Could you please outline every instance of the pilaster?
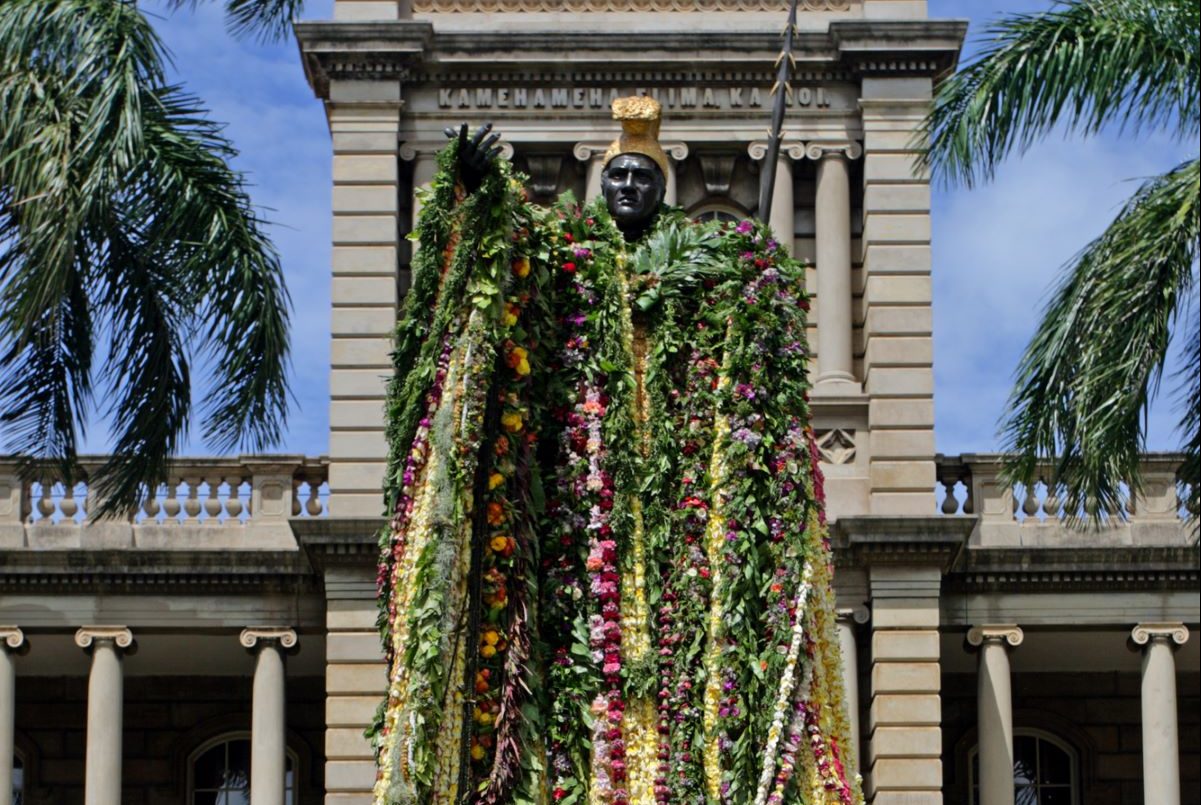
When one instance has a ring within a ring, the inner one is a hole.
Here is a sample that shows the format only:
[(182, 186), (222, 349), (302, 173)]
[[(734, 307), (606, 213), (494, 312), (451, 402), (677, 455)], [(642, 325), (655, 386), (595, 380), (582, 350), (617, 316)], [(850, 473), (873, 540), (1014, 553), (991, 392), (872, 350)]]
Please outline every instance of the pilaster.
[(870, 700), (864, 761), (865, 796), (875, 805), (938, 805), (942, 804), (940, 625), (939, 600), (943, 575), (961, 551), (972, 524), (946, 518), (898, 517), (843, 517), (834, 526), (845, 537), (856, 567), (867, 567), (871, 614), (871, 657)]
[(387, 689), (387, 672), (377, 625), (376, 582), (377, 544), (376, 535), (385, 522), (381, 519), (334, 519), (325, 523), (307, 524), (309, 533), (299, 533), (300, 541), (323, 576), (326, 599), (326, 664), (325, 805), (369, 805), (376, 772), (374, 753), (364, 731), (372, 722)]
[(864, 77), (860, 94), (865, 146), (863, 224), (864, 301), (865, 305), (863, 379), (870, 402), (872, 514), (928, 514), (934, 479), (932, 296), (930, 236), (930, 194), (928, 174), (919, 167), (920, 143), (916, 138), (931, 98), (933, 81), (927, 77), (886, 78)]
[(331, 512), (338, 515), (378, 515), (382, 509), (382, 483), (388, 449), (384, 435), (384, 407), (387, 377), (391, 374), (390, 350), (400, 286), (408, 282), (399, 272), (399, 193), (398, 136), (401, 104), (399, 79), (378, 80), (330, 80), (327, 111), (333, 144), (333, 227), (329, 474)]

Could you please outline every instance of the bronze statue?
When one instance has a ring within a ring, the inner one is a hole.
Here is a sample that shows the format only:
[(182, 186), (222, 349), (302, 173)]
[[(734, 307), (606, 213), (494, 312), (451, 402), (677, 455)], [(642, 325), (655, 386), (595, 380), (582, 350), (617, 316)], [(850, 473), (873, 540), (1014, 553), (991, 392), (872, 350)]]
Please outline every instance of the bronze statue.
[[(637, 151), (628, 151), (623, 148), (616, 154), (607, 154), (607, 163), (602, 174), (602, 190), (608, 210), (627, 241), (636, 241), (652, 228), (664, 199), (666, 189), (665, 154), (661, 163), (653, 156)], [(491, 123), (484, 123), (469, 139), (467, 122), (457, 129), (447, 128), (444, 132), (447, 138), (459, 138), (459, 166), (462, 183), (468, 192), (474, 192), (502, 150), (496, 144), (501, 135), (493, 131)]]

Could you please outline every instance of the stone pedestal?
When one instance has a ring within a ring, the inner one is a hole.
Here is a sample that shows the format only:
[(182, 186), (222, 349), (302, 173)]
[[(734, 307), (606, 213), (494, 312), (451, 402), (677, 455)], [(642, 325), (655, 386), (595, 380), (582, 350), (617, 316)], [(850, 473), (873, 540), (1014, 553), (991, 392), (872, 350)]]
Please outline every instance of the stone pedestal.
[(88, 626), (78, 630), (74, 639), (78, 646), (91, 652), (92, 658), (88, 687), (85, 787), (84, 805), (122, 805), (123, 676), (122, 657), (136, 648), (129, 628), (118, 626)]
[(293, 629), (282, 627), (258, 627), (245, 629), (240, 636), (240, 643), (256, 655), (252, 697), (251, 774), (250, 805), (276, 805), (284, 801), (286, 782), (286, 681), (284, 652), (297, 646), (297, 635)]
[(28, 647), (22, 630), (15, 626), (0, 626), (0, 805), (12, 805), (15, 713), (15, 671), (12, 655)]
[(979, 648), (978, 671), (978, 718), (980, 785), (980, 805), (1014, 805), (1015, 792), (1013, 770), (1014, 762), (1011, 678), (1008, 654), (1009, 649), (1020, 645), (1023, 638), (1023, 631), (1014, 624), (976, 626), (967, 635), (968, 644)]
[(1132, 629), (1131, 638), (1134, 644), (1143, 648), (1141, 697), (1144, 803), (1160, 805), (1181, 805), (1176, 678), (1174, 650), (1188, 640), (1188, 630), (1182, 623), (1143, 623)]

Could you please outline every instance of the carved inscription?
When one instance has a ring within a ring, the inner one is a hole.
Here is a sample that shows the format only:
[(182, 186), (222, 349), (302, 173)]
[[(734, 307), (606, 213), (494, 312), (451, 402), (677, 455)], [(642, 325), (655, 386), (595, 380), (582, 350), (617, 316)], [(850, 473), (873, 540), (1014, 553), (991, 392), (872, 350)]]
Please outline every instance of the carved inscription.
[[(438, 106), (443, 109), (608, 109), (613, 99), (630, 95), (650, 95), (668, 109), (707, 109), (711, 110), (758, 109), (771, 104), (770, 89), (758, 87), (671, 87), (666, 88), (542, 87), (512, 86), (508, 87), (454, 87), (438, 89)], [(824, 87), (796, 87), (787, 95), (788, 105), (797, 108), (825, 109), (831, 107), (831, 98)]]

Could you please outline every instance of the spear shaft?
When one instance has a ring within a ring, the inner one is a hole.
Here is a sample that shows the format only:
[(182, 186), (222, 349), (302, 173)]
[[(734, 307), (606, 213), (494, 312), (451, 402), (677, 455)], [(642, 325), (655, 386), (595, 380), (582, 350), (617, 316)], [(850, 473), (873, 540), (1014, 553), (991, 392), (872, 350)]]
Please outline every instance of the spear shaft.
[(772, 90), (774, 101), (767, 153), (761, 174), (758, 213), (760, 220), (767, 224), (770, 218), (775, 181), (787, 96), (790, 92), (793, 61), (792, 50), (797, 14), (798, 0), (792, 0), (787, 26), (784, 35), (784, 46), (777, 60), (777, 78)]

